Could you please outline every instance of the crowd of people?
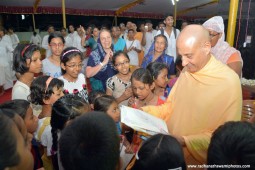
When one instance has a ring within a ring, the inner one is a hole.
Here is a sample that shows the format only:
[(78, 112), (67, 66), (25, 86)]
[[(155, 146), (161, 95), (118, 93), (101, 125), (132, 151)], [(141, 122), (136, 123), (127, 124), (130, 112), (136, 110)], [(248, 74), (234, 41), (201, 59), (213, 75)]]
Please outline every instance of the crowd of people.
[[(52, 25), (48, 27), (48, 34), (41, 41), (36, 31), (32, 36), (29, 44), (21, 44), (11, 28), (10, 35), (4, 35), (4, 29), (0, 28), (0, 49), (1, 53), (0, 58), (0, 81), (1, 93), (12, 86), (12, 99), (0, 105), (0, 141), (2, 145), (0, 149), (0, 169), (13, 168), (31, 170), (63, 170), (92, 169), (118, 170), (123, 169), (143, 170), (190, 169), (189, 165), (235, 165), (255, 167), (255, 126), (246, 122), (241, 122), (242, 94), (240, 81), (242, 66), (242, 58), (239, 51), (229, 46), (225, 40), (223, 18), (219, 16), (211, 18), (202, 25), (183, 23), (181, 31), (173, 27), (173, 16), (168, 14), (158, 26), (158, 30), (154, 30), (151, 20), (147, 20), (139, 26), (139, 33), (135, 23), (129, 22), (114, 26), (110, 29), (104, 27), (100, 28), (92, 25), (87, 28), (80, 26), (75, 29), (74, 25), (69, 25), (69, 35), (64, 27), (57, 32)], [(151, 136), (143, 132), (137, 131), (122, 123), (120, 105), (125, 105), (133, 108), (142, 110), (165, 121), (168, 128), (169, 134), (159, 134)], [(46, 50), (45, 57), (42, 61), (40, 46)], [(128, 162), (124, 161), (126, 155), (134, 155)], [(13, 82), (14, 74), (17, 80), (14, 85), (7, 82)], [(6, 37), (7, 36), (13, 41), (11, 46)], [(120, 154), (124, 146), (124, 155)]]

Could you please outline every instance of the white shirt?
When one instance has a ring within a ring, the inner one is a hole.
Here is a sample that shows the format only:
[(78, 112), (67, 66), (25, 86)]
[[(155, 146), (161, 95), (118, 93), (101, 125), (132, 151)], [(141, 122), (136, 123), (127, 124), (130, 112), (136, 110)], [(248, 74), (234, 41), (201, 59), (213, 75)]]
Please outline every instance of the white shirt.
[(65, 47), (72, 47), (73, 46), (72, 41), (72, 39), (68, 36), (66, 36), (64, 37), (65, 41)]
[(20, 42), (18, 36), (14, 33), (10, 35), (9, 35), (11, 39), (13, 49), (14, 48), (15, 49), (19, 42)]
[(72, 46), (73, 46), (74, 38), (74, 37), (78, 35), (77, 31), (72, 32), (74, 33), (69, 33), (69, 35), (68, 35), (71, 39)]
[[(132, 50), (127, 53), (130, 59), (130, 65), (134, 65), (138, 66), (139, 64), (138, 53), (134, 50)], [(126, 40), (126, 46), (127, 50), (131, 48), (132, 47), (134, 47), (140, 50), (141, 50), (141, 46), (139, 41), (137, 40), (129, 41), (131, 40)]]
[(30, 39), (30, 43), (32, 43), (38, 45), (40, 48), (41, 46), (41, 40), (42, 42), (40, 35), (38, 34), (35, 35), (37, 36), (32, 35)]
[(154, 41), (154, 37), (156, 36), (157, 32), (156, 30), (152, 30), (152, 32), (147, 32), (145, 33), (145, 37), (146, 43), (144, 47), (145, 51), (144, 52), (145, 56), (147, 54), (151, 46)]
[(46, 51), (46, 58), (50, 56), (51, 56), (52, 52), (51, 54), (51, 50), (50, 50), (48, 41), (49, 35), (45, 35), (43, 38), (42, 43), (42, 49), (43, 47)]
[[(174, 30), (173, 28), (171, 33), (170, 37), (164, 29), (164, 34), (167, 38), (168, 44), (168, 46), (166, 50), (166, 54), (168, 54), (170, 56), (174, 57), (174, 61), (176, 61), (177, 54), (176, 51), (176, 40), (180, 33), (180, 32), (177, 28), (176, 31), (176, 39), (174, 34)], [(161, 30), (160, 29), (157, 33), (157, 35), (161, 34)]]
[(85, 49), (81, 44), (81, 37), (77, 34), (78, 35), (74, 36), (73, 46), (80, 50), (81, 52), (85, 52), (86, 51), (86, 47)]

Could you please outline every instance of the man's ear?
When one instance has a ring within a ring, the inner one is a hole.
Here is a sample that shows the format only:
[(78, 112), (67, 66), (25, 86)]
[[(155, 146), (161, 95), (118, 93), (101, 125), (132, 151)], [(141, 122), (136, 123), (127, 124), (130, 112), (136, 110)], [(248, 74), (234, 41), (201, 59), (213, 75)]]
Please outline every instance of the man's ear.
[(208, 41), (207, 40), (204, 44), (203, 48), (204, 52), (208, 55), (210, 53), (211, 49), (211, 43)]

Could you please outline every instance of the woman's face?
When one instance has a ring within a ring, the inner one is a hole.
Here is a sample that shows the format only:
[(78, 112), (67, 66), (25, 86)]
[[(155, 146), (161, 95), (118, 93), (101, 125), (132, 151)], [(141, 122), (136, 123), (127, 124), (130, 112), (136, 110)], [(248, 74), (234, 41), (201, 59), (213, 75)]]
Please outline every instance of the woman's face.
[(159, 53), (163, 53), (164, 49), (165, 51), (166, 46), (166, 42), (164, 38), (162, 37), (157, 37), (155, 41), (155, 51)]
[(119, 103), (113, 102), (109, 107), (107, 111), (107, 113), (111, 118), (112, 116), (112, 118), (116, 123), (120, 121), (120, 110), (118, 104)]
[(135, 95), (136, 96), (137, 96), (139, 100), (143, 100), (147, 98), (148, 97), (151, 92), (152, 94), (152, 90), (154, 87), (153, 85), (145, 84), (144, 83), (133, 78), (132, 81), (132, 88), (133, 92)]
[(207, 30), (209, 31), (211, 46), (214, 47), (217, 43), (220, 38), (221, 38), (222, 34), (212, 30)]
[(94, 28), (93, 30), (93, 34), (96, 38), (97, 37), (99, 36), (99, 32), (98, 28)]
[(41, 55), (40, 51), (35, 51), (32, 56), (31, 59), (27, 59), (27, 65), (29, 68), (29, 72), (34, 73), (40, 73), (42, 68)]
[(111, 35), (108, 31), (104, 30), (102, 30), (102, 32), (100, 34), (100, 40), (102, 45), (104, 49), (110, 49), (112, 44), (112, 39)]
[(15, 122), (17, 125), (17, 126), (15, 125), (12, 130), (17, 142), (16, 145), (17, 152), (20, 158), (19, 164), (13, 169), (22, 169), (31, 170), (33, 169), (34, 163), (33, 157), (31, 151), (31, 145), (32, 135), (29, 133), (28, 133), (26, 128), (24, 122), (20, 116), (16, 115), (15, 116)]
[(58, 37), (56, 38), (51, 39), (51, 41), (49, 45), (50, 48), (53, 55), (58, 56), (60, 56), (64, 48), (64, 44), (61, 38)]
[(35, 132), (38, 126), (38, 119), (37, 117), (33, 115), (33, 111), (31, 107), (29, 105), (29, 109), (28, 107), (24, 120), (25, 124), (27, 128), (27, 131), (32, 134)]
[(115, 61), (115, 67), (118, 71), (119, 73), (123, 75), (127, 75), (129, 72), (129, 68), (130, 64), (129, 59), (122, 54), (118, 56)]
[(168, 74), (168, 70), (166, 69), (162, 69), (159, 74), (157, 78), (157, 79), (154, 80), (155, 86), (157, 87), (166, 88), (166, 87), (168, 83), (168, 76), (167, 78)]

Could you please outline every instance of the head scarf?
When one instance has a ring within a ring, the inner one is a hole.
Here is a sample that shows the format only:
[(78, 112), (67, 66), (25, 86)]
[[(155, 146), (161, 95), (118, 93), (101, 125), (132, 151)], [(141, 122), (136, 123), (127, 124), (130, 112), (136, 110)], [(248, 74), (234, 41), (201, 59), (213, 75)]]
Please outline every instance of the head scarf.
[(222, 33), (222, 35), (214, 47), (211, 48), (211, 52), (216, 58), (222, 62), (222, 63), (227, 64), (227, 62), (229, 58), (233, 53), (238, 52), (240, 56), (241, 56), (239, 51), (229, 45), (225, 40), (224, 25), (223, 18), (220, 16), (215, 16), (206, 21), (203, 25), (206, 29), (214, 31), (218, 33)]

